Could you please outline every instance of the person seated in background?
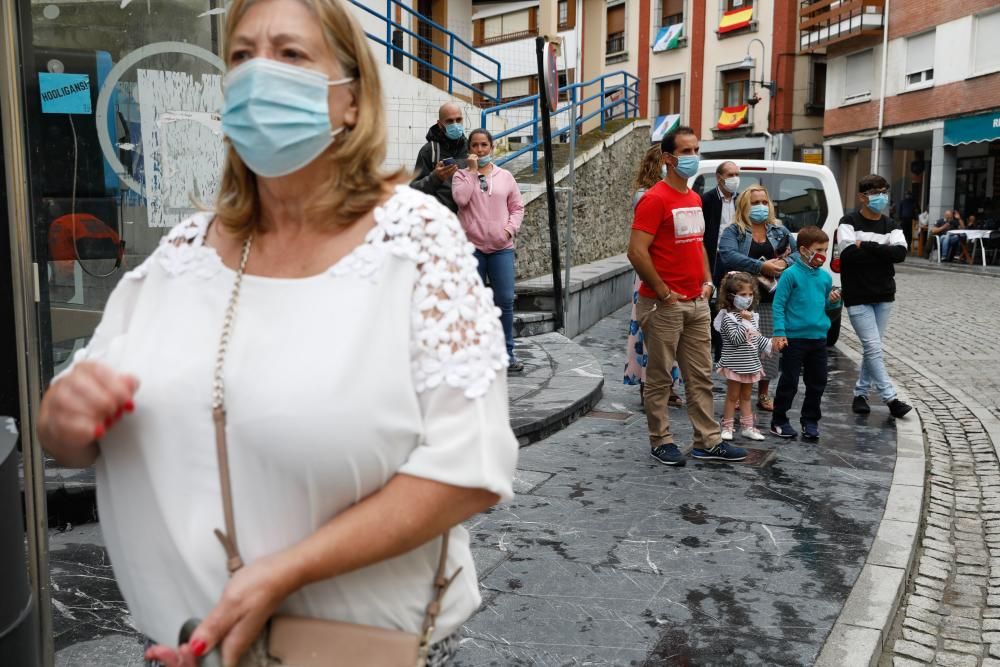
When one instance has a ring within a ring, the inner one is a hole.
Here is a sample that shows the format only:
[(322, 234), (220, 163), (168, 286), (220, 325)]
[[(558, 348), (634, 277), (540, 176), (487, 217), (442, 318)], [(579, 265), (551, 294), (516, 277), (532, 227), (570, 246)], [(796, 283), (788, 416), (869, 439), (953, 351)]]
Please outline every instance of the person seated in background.
[(951, 255), (952, 247), (958, 240), (955, 235), (949, 235), (947, 232), (958, 228), (958, 224), (955, 219), (955, 212), (951, 210), (945, 210), (943, 216), (930, 228), (930, 235), (937, 236), (938, 240), (940, 257), (942, 261), (948, 261)]

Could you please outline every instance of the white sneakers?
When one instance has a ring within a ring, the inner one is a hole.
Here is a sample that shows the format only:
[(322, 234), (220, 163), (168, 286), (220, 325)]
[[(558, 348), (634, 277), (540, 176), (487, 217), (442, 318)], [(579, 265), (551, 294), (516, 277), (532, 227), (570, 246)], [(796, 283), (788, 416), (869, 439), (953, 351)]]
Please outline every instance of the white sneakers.
[[(766, 438), (758, 429), (754, 427), (746, 428), (741, 430), (741, 436), (750, 440), (761, 441), (765, 440)], [(732, 432), (730, 432), (730, 440), (732, 437)], [(723, 433), (723, 439), (725, 439), (725, 435)]]
[(732, 441), (734, 438), (734, 430), (731, 428), (721, 428), (721, 439), (724, 441)]

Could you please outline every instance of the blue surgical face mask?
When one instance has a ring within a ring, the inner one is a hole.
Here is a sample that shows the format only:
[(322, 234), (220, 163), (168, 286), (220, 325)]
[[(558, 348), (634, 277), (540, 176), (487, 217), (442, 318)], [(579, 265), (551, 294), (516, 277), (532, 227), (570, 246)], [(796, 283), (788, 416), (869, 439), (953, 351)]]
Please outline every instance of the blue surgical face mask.
[(770, 216), (769, 208), (767, 204), (755, 204), (750, 207), (749, 217), (752, 222), (759, 223), (766, 222)]
[(445, 126), (445, 134), (449, 140), (457, 140), (464, 137), (464, 127), (462, 123), (453, 123)]
[(889, 201), (888, 194), (880, 193), (881, 194), (869, 195), (868, 198), (868, 207), (875, 212), (880, 214), (888, 207)]
[(739, 295), (735, 295), (733, 299), (733, 304), (736, 309), (741, 310), (746, 310), (750, 308), (753, 302), (753, 297), (749, 296)]
[(478, 158), (478, 166), (481, 168), (491, 164), (493, 158), (492, 154), (484, 156)]
[(696, 155), (686, 155), (682, 156), (674, 156), (678, 161), (678, 165), (673, 169), (681, 176), (685, 178), (690, 178), (696, 174), (700, 164), (700, 156)]
[(242, 64), (227, 74), (224, 80), (224, 104), (222, 112), (222, 130), (248, 169), (261, 176), (276, 177), (292, 173), (311, 163), (333, 143), (333, 138), (345, 128), (331, 129), (328, 105), (328, 87), (351, 82), (350, 78), (331, 81), (321, 73), (263, 58), (255, 58)]

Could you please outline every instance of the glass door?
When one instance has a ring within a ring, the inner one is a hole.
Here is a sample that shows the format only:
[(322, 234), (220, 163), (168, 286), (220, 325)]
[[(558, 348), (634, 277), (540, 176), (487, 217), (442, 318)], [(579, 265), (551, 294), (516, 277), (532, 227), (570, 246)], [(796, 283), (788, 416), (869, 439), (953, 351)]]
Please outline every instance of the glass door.
[[(48, 578), (45, 539), (45, 478), (50, 488), (71, 475), (80, 484), (93, 484), (90, 474), (57, 469), (39, 453), (31, 421), (42, 390), (92, 335), (109, 296), (124, 274), (147, 258), (170, 227), (214, 198), (224, 156), (219, 116), (222, 101), (220, 43), (224, 0), (4, 0), (0, 20), (6, 44), (1, 45), (4, 91), (15, 91), (18, 100), (2, 107), (15, 112), (4, 129), (18, 140), (4, 143), (6, 168), (24, 177), (9, 179), (12, 236), (23, 240), (8, 253), (15, 272), (14, 299), (20, 298), (18, 345), (27, 364), (19, 385), (24, 447), (26, 497), (36, 497), (36, 535), (31, 545), (34, 580), (43, 606), (41, 635), (46, 666), (76, 633), (61, 631), (62, 612), (47, 615), (46, 595)], [(29, 471), (31, 457), (37, 457), (36, 469)]]

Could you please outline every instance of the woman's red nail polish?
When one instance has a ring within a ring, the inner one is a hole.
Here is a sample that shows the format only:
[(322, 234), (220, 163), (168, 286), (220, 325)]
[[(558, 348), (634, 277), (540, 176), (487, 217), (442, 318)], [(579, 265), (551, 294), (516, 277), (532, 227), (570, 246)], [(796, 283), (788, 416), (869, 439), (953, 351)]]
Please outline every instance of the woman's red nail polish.
[(204, 654), (207, 647), (206, 642), (200, 639), (194, 639), (190, 644), (192, 652), (195, 657), (200, 657)]
[(104, 423), (104, 427), (105, 429), (110, 428), (113, 423), (114, 423), (114, 419), (110, 416), (109, 416), (105, 418)]
[(134, 412), (135, 408), (135, 403), (131, 400), (127, 400), (124, 404), (124, 410), (129, 413)]
[(105, 427), (99, 423), (95, 429), (94, 434), (94, 438), (98, 440), (104, 436), (106, 432)]
[(120, 407), (116, 412), (114, 416), (114, 420), (116, 421), (118, 420), (123, 416), (124, 412), (124, 408)]

